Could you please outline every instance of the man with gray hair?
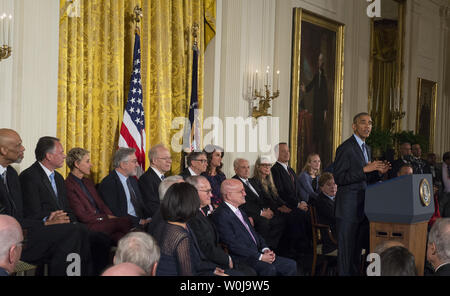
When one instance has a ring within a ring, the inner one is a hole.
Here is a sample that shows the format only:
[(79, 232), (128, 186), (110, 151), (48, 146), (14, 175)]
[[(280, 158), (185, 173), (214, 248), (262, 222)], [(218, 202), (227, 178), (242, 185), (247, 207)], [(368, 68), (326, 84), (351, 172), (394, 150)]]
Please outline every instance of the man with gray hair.
[(134, 227), (143, 228), (151, 221), (151, 213), (147, 206), (147, 204), (142, 195), (136, 179), (137, 169), (139, 165), (135, 153), (135, 149), (129, 148), (119, 148), (116, 152), (113, 159), (113, 165), (114, 169), (101, 182), (99, 186), (99, 192), (104, 202), (111, 210), (116, 217), (130, 217), (133, 223)]
[(135, 264), (143, 269), (148, 276), (155, 276), (158, 262), (160, 257), (160, 250), (156, 242), (152, 236), (143, 232), (131, 232), (119, 240), (118, 246), (113, 260), (115, 265), (127, 262)]
[(161, 182), (161, 181), (165, 179), (165, 175), (171, 168), (172, 160), (170, 152), (164, 145), (158, 144), (150, 149), (148, 155), (150, 163), (150, 166), (147, 170), (139, 179), (138, 183), (142, 194), (144, 198), (148, 203), (148, 207), (152, 216), (154, 215), (159, 208), (160, 204), (160, 198), (158, 192), (158, 188)]
[(0, 215), (0, 276), (7, 276), (13, 272), (17, 263), (21, 257), (22, 249), (23, 238), (22, 229), (20, 225), (16, 219), (10, 216), (6, 215)]
[(434, 275), (439, 276), (450, 276), (450, 218), (442, 218), (436, 220), (430, 231), (428, 235), (427, 255), (427, 259), (433, 267), (435, 272)]

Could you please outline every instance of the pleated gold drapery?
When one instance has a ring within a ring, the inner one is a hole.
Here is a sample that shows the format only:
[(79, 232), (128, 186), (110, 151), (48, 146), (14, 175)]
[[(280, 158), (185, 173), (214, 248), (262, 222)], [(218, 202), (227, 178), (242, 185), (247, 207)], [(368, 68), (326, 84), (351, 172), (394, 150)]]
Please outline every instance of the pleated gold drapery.
[[(117, 148), (118, 137), (132, 69), (132, 60), (134, 37), (133, 8), (138, 5), (143, 8), (144, 16), (141, 25), (141, 39), (142, 77), (147, 140), (147, 149), (161, 142), (170, 148), (172, 136), (178, 131), (170, 129), (174, 117), (187, 117), (191, 87), (192, 49), (193, 40), (191, 30), (193, 23), (199, 24), (199, 42), (200, 54), (205, 50), (205, 19), (212, 23), (207, 27), (215, 29), (215, 0), (134, 0), (78, 0), (80, 4), (80, 15), (61, 18), (58, 93), (58, 116), (57, 135), (61, 140), (66, 151), (74, 147), (82, 147), (91, 151), (92, 175), (94, 181), (98, 182), (110, 172), (112, 155)], [(199, 56), (199, 109), (203, 107), (203, 54)], [(172, 173), (179, 173), (181, 153), (172, 152), (173, 162)], [(67, 168), (62, 168), (61, 172), (67, 176)], [(61, 7), (65, 5), (66, 0), (60, 0)]]

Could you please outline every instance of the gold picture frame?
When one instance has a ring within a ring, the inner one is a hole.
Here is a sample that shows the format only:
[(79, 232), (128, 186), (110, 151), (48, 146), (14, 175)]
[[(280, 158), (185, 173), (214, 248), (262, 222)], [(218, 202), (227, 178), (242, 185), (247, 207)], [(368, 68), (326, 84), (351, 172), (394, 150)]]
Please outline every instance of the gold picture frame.
[(437, 82), (432, 81), (421, 78), (418, 78), (418, 94), (417, 101), (416, 124), (416, 134), (420, 135), (424, 137), (429, 140), (429, 148), (427, 152), (432, 152), (434, 147), (434, 139), (436, 120), (435, 122), (436, 114), (437, 92)]
[(290, 165), (299, 173), (303, 167), (307, 155), (313, 152), (319, 153), (324, 167), (330, 164), (334, 158), (336, 149), (341, 142), (342, 134), (342, 115), (344, 60), (344, 25), (307, 11), (301, 8), (295, 8), (293, 22), (292, 70), (291, 79), (290, 143), (291, 154)]

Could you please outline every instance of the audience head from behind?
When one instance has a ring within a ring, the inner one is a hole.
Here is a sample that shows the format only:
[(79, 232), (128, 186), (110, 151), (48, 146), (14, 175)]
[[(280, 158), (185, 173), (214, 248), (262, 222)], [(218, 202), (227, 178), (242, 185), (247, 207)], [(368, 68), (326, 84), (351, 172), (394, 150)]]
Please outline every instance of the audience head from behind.
[(204, 152), (206, 153), (207, 159), (207, 165), (206, 172), (209, 176), (214, 170), (217, 174), (222, 173), (221, 169), (223, 166), (222, 160), (224, 156), (224, 151), (222, 147), (215, 145), (206, 145), (203, 151)]
[(450, 264), (450, 218), (440, 218), (435, 221), (428, 234), (427, 253), (427, 259), (431, 264), (436, 272), (440, 269), (445, 265)]
[(412, 175), (413, 173), (413, 168), (411, 164), (403, 164), (399, 169), (397, 176)]
[(191, 176), (186, 179), (186, 182), (194, 186), (197, 190), (199, 198), (200, 204), (200, 208), (206, 207), (211, 205), (212, 189), (209, 182), (207, 178), (203, 176)]
[(183, 177), (178, 175), (173, 175), (175, 176), (170, 176), (161, 181), (161, 182), (158, 188), (158, 192), (159, 194), (160, 200), (163, 200), (166, 193), (170, 186), (171, 186), (176, 183), (183, 183), (184, 181)]
[(35, 156), (37, 161), (39, 162), (51, 171), (63, 167), (66, 156), (64, 153), (64, 149), (58, 138), (45, 136), (39, 139), (35, 149)]
[(161, 203), (160, 211), (163, 219), (168, 222), (186, 223), (195, 216), (197, 212), (200, 207), (200, 203), (197, 191), (195, 187), (188, 183), (175, 183), (168, 189)]
[(158, 170), (161, 174), (165, 174), (166, 172), (170, 171), (172, 162), (172, 160), (170, 152), (163, 144), (160, 144), (153, 146), (149, 151), (148, 155), (150, 163), (150, 166)]
[(139, 165), (137, 158), (135, 154), (136, 150), (133, 148), (123, 148), (123, 147), (118, 149), (114, 155), (113, 160), (113, 166), (115, 170), (121, 174), (126, 177), (135, 176), (137, 175), (137, 169)]
[(334, 180), (334, 178), (332, 174), (328, 172), (325, 172), (320, 176), (319, 181), (319, 187), (322, 193), (323, 193), (329, 197), (335, 197), (337, 190), (337, 186)]
[(236, 179), (227, 179), (222, 182), (221, 187), (221, 194), (223, 198), (224, 202), (230, 203), (233, 207), (237, 208), (246, 202), (245, 197), (246, 195), (244, 187), (242, 182)]
[(290, 159), (290, 152), (288, 144), (285, 142), (280, 142), (279, 144), (275, 145), (274, 150), (275, 153), (277, 158), (277, 161), (281, 163), (288, 164), (288, 163)]
[(447, 164), (447, 166), (450, 166), (450, 151), (446, 152), (443, 155), (443, 162)]
[(435, 153), (428, 153), (427, 155), (427, 159), (426, 159), (428, 164), (432, 166), (435, 166), (436, 164), (437, 158)]
[(399, 246), (404, 247), (404, 245), (400, 242), (396, 240), (386, 240), (384, 241), (383, 241), (376, 246), (373, 252), (378, 254), (380, 255), (386, 250), (392, 247)]
[(250, 168), (248, 160), (242, 158), (238, 158), (233, 161), (234, 170), (237, 176), (243, 179), (248, 179), (250, 176)]
[(416, 276), (417, 274), (414, 256), (409, 250), (404, 247), (400, 246), (395, 246), (387, 249), (380, 254), (380, 260), (381, 276)]
[(80, 179), (84, 176), (88, 176), (91, 172), (91, 168), (93, 164), (90, 161), (90, 156), (88, 150), (81, 148), (77, 147), (71, 149), (67, 154), (66, 163), (70, 170), (72, 174)]
[(197, 175), (199, 175), (205, 172), (206, 172), (207, 167), (208, 165), (208, 161), (207, 156), (205, 152), (194, 152), (196, 151), (189, 153), (187, 156), (187, 164), (190, 169)]
[(153, 276), (156, 274), (157, 265), (160, 257), (160, 250), (156, 242), (152, 236), (144, 232), (130, 232), (119, 240), (116, 252), (113, 260), (115, 265), (127, 262), (137, 265), (145, 271), (146, 275)]
[(102, 276), (145, 276), (147, 275), (145, 271), (142, 268), (135, 264), (127, 262), (125, 262), (115, 265), (114, 265), (105, 270), (102, 274)]
[(0, 215), (0, 275), (6, 275), (11, 274), (14, 270), (17, 263), (21, 258), (23, 239), (23, 234), (22, 229), (20, 225), (16, 219), (10, 216), (6, 215)]

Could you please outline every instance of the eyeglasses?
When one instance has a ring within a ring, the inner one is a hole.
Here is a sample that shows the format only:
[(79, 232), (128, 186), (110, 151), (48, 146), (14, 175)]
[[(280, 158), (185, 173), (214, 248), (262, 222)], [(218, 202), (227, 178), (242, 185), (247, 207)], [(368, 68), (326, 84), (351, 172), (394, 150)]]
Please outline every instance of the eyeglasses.
[(206, 163), (208, 161), (205, 159), (197, 159), (192, 161), (198, 161), (202, 163)]
[(199, 189), (197, 190), (203, 192), (208, 193), (212, 193), (212, 189), (205, 190), (201, 190)]

